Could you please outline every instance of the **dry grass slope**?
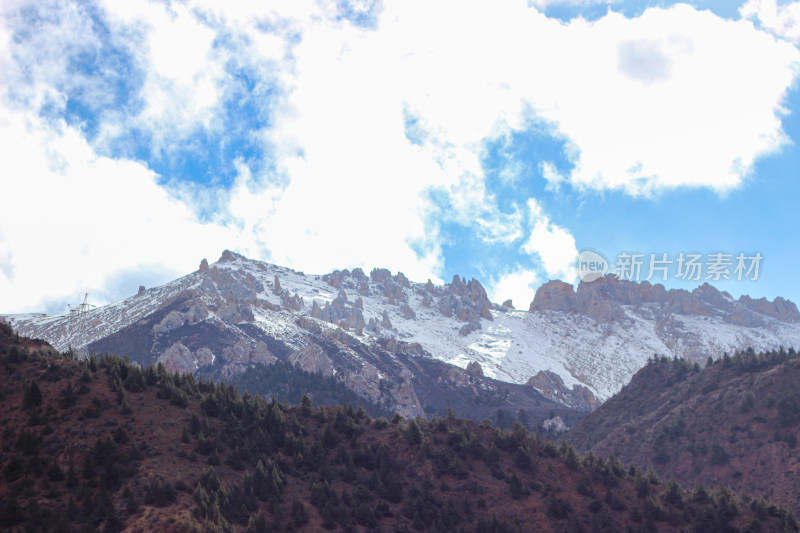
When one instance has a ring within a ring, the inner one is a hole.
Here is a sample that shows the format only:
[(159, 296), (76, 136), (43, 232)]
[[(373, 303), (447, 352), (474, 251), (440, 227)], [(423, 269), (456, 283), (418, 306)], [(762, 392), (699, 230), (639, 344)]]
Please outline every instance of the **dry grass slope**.
[(363, 410), (347, 406), (313, 406), (307, 397), (294, 407), (239, 392), (235, 388), (164, 371), (163, 367), (138, 368), (117, 357), (81, 360), (53, 353), (46, 345), (17, 337), (0, 324), (0, 475), (0, 527), (5, 531), (427, 531), (458, 532), (567, 531), (771, 531), (798, 530), (794, 514), (725, 489), (684, 491), (674, 481), (662, 482), (654, 472), (624, 467), (617, 459), (578, 455), (572, 447), (533, 436), (519, 425), (507, 432), (450, 416), (433, 420), (371, 417)]

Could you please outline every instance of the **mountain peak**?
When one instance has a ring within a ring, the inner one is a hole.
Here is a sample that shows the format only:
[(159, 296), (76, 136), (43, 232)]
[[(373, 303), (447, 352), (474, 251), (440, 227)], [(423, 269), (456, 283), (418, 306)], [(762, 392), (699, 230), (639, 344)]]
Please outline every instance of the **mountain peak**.
[(238, 259), (247, 259), (243, 255), (236, 253), (227, 249), (222, 252), (220, 257), (219, 262), (232, 262)]

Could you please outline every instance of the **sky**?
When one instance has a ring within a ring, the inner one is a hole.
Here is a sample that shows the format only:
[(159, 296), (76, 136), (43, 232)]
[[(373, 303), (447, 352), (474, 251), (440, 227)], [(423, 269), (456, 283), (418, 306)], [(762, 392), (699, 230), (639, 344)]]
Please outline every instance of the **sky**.
[[(0, 7), (0, 313), (64, 312), (88, 293), (91, 304), (107, 304), (196, 270), (202, 258), (214, 262), (224, 249), (319, 275), (335, 269), (385, 267), (419, 281), (449, 282), (455, 274), (480, 280), (496, 303), (511, 298), (517, 308), (527, 309), (537, 287), (551, 279), (578, 282), (578, 253), (592, 249), (621, 277), (691, 290), (707, 281), (735, 296), (800, 299), (794, 267), (800, 264), (797, 215), (800, 196), (800, 3), (769, 0), (641, 0), (417, 1), (337, 0), (37, 1), (5, 0)], [(691, 256), (701, 270), (688, 272), (683, 261)]]

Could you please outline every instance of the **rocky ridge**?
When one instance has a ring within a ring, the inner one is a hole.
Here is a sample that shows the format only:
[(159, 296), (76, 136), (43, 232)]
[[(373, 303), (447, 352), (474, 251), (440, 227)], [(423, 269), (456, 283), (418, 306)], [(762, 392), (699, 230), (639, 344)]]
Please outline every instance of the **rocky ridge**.
[(470, 411), (463, 414), (480, 419), (493, 416), (499, 408), (514, 414), (522, 409), (534, 425), (554, 409), (575, 414), (582, 409), (566, 408), (524, 385), (506, 383), (436, 360), (425, 348), (393, 324), (422, 322), (418, 315), (436, 314), (448, 320), (454, 337), (465, 325), (477, 331), (492, 317), (485, 289), (476, 281), (455, 277), (452, 284), (441, 287), (428, 284), (413, 284), (401, 273), (393, 274), (385, 269), (374, 269), (368, 278), (359, 268), (315, 277), (249, 259), (226, 250), (214, 265), (203, 259), (197, 272), (119, 303), (90, 311), (79, 328), (70, 317), (12, 317), (15, 326), (44, 335), (62, 349), (81, 344), (89, 353), (120, 353), (143, 365), (160, 362), (169, 370), (194, 373), (203, 377), (229, 380), (259, 364), (287, 361), (305, 370), (336, 378), (357, 394), (386, 409), (410, 417), (443, 412), (446, 405), (459, 405)]
[[(407, 415), (424, 412), (426, 399), (415, 399), (408, 386), (399, 387), (407, 369), (417, 381), (414, 358), (430, 358), (466, 371), (473, 362), (480, 366), (487, 387), (519, 386), (585, 411), (615, 394), (654, 353), (703, 362), (709, 357), (751, 346), (758, 350), (800, 345), (800, 325), (796, 305), (781, 298), (771, 301), (741, 297), (738, 301), (706, 284), (693, 291), (666, 290), (661, 285), (639, 284), (608, 276), (577, 287), (553, 280), (540, 288), (528, 311), (515, 310), (509, 300), (503, 306), (492, 304), (480, 282), (455, 276), (449, 284), (416, 283), (385, 268), (341, 270), (318, 276), (248, 259), (227, 249), (215, 264), (203, 259), (197, 271), (165, 285), (142, 291), (128, 299), (88, 311), (83, 317), (19, 315), (6, 317), (19, 331), (51, 341), (58, 349), (72, 347), (134, 354), (144, 364), (157, 361), (177, 370), (230, 376), (256, 364), (292, 358), (305, 367), (331, 373), (378, 402), (387, 400)], [(389, 346), (414, 346), (402, 362)]]
[(682, 289), (667, 290), (660, 284), (653, 285), (646, 281), (641, 283), (620, 279), (612, 273), (591, 282), (581, 282), (576, 290), (569, 284), (556, 280), (548, 282), (538, 289), (529, 308), (530, 312), (549, 310), (583, 314), (601, 322), (611, 322), (625, 318), (624, 306), (640, 307), (649, 306), (662, 314), (696, 315), (721, 317), (727, 323), (749, 327), (759, 327), (765, 324), (764, 317), (770, 317), (785, 323), (800, 323), (800, 313), (794, 303), (779, 297), (772, 301), (762, 298), (755, 300), (745, 294), (735, 301), (728, 292), (720, 291), (706, 283), (690, 292)]

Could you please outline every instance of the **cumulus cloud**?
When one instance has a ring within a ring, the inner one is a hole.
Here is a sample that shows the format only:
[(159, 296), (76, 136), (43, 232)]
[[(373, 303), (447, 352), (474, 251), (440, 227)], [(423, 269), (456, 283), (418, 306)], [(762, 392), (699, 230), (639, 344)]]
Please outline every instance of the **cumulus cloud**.
[(529, 4), (540, 9), (545, 9), (551, 6), (565, 5), (568, 6), (579, 6), (577, 7), (596, 5), (611, 5), (619, 2), (619, 0), (529, 0)]
[(796, 44), (800, 43), (800, 2), (790, 2), (779, 6), (776, 0), (748, 0), (739, 10), (742, 16), (749, 19), (757, 20), (763, 28), (778, 36)]
[(527, 310), (534, 297), (537, 286), (541, 281), (536, 270), (518, 267), (513, 271), (502, 276), (497, 279), (490, 282), (488, 291), (491, 299), (497, 303), (501, 303), (508, 299), (512, 299), (515, 308), (522, 310)]
[[(571, 231), (551, 220), (539, 201), (521, 196), (511, 210), (501, 210), (481, 164), (486, 142), (545, 122), (563, 144), (570, 169), (537, 160), (551, 192), (568, 185), (586, 191), (617, 189), (638, 196), (678, 187), (706, 187), (721, 191), (740, 185), (758, 158), (780, 149), (788, 140), (781, 127), (783, 96), (795, 80), (799, 50), (755, 28), (749, 21), (730, 21), (685, 5), (649, 9), (634, 20), (613, 12), (591, 23), (579, 18), (566, 23), (548, 18), (540, 9), (551, 2), (394, 2), (275, 1), (265, 5), (235, 0), (220, 3), (207, 0), (187, 3), (105, 2), (99, 6), (107, 32), (101, 32), (83, 4), (53, 3), (37, 20), (26, 20), (18, 2), (3, 7), (3, 66), (8, 78), (1, 135), (15, 144), (4, 146), (4, 176), (29, 176), (10, 191), (22, 198), (47, 190), (47, 213), (87, 204), (112, 222), (95, 227), (30, 228), (11, 221), (23, 212), (4, 213), (0, 243), (0, 274), (7, 301), (40, 303), (45, 294), (63, 294), (70, 275), (99, 286), (121, 265), (151, 256), (175, 271), (225, 247), (312, 272), (354, 266), (386, 266), (421, 280), (441, 274), (443, 262), (438, 225), (443, 219), (458, 223), (483, 241), (522, 250), (549, 276), (568, 277), (576, 246)], [(192, 155), (191, 134), (198, 132), (224, 146), (235, 119), (228, 117), (242, 89), (258, 94), (252, 112), (264, 117), (241, 135), (265, 148), (266, 165), (238, 155), (227, 163), (236, 177), (223, 188), (202, 190), (153, 171), (150, 160), (138, 160), (132, 128), (147, 135), (166, 158), (176, 148)], [(31, 242), (71, 258), (73, 271), (36, 286), (42, 257)], [(78, 99), (97, 123), (96, 138), (82, 125), (61, 120)], [(520, 163), (511, 159), (498, 175), (506, 187), (520, 185)], [(521, 270), (498, 281), (497, 287), (519, 286), (530, 272)], [(120, 139), (135, 145), (115, 160), (107, 148)], [(771, 24), (761, 8), (761, 25), (790, 36), (789, 23)], [(93, 56), (93, 72), (75, 72), (75, 59)], [(216, 210), (208, 223), (198, 222), (198, 212), (210, 205)], [(35, 39), (11, 39), (12, 32), (36, 29)], [(157, 205), (160, 213), (141, 218), (152, 210), (132, 206)], [(105, 264), (99, 258), (107, 246), (113, 251)], [(100, 60), (110, 48), (116, 61)], [(175, 248), (171, 236), (187, 234)]]
[[(156, 176), (141, 163), (98, 156), (79, 131), (62, 123), (55, 131), (31, 112), (0, 111), (0, 158), (3, 162), (3, 208), (0, 212), (0, 292), (3, 296), (4, 311), (41, 311), (53, 302), (75, 299), (80, 292), (91, 291), (96, 303), (107, 303), (107, 294), (118, 294), (116, 288), (107, 286), (117, 272), (139, 270), (145, 272), (156, 270), (176, 277), (194, 270), (203, 255), (214, 257), (232, 241), (230, 234), (222, 228), (198, 222), (190, 208), (172, 198), (156, 182)], [(58, 313), (64, 309), (49, 309)]]
[(529, 237), (521, 248), (529, 254), (538, 256), (544, 270), (549, 277), (561, 279), (570, 282), (575, 279), (577, 274), (575, 270), (575, 261), (578, 255), (574, 238), (568, 230), (553, 223), (535, 199), (530, 199), (528, 203), (529, 217)]

